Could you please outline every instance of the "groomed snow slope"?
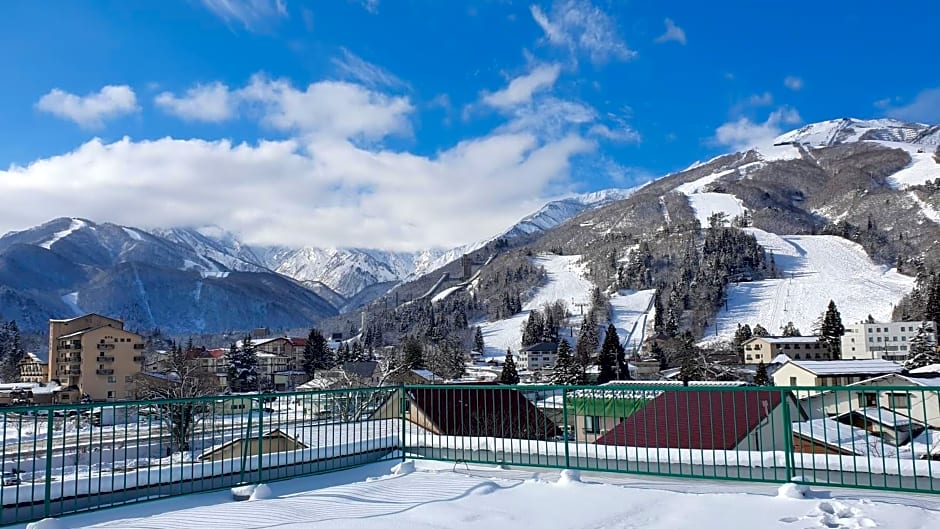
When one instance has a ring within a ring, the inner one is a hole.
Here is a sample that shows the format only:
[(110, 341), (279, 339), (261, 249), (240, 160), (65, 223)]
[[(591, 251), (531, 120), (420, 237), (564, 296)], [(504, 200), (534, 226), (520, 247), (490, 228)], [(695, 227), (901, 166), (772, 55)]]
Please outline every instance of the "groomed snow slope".
[[(531, 299), (524, 303), (522, 312), (507, 319), (480, 324), (486, 347), (485, 356), (502, 360), (508, 347), (517, 353), (521, 345), (522, 326), (532, 309), (540, 309), (545, 303), (563, 299), (567, 304), (569, 312), (573, 315), (568, 322), (572, 327), (563, 330), (563, 338), (569, 341), (572, 347), (576, 346), (578, 329), (582, 318), (582, 312), (578, 304), (583, 304), (587, 311), (593, 284), (584, 277), (584, 268), (579, 256), (544, 255), (533, 259), (535, 265), (544, 267), (548, 276), (548, 282), (537, 289)], [(613, 321), (622, 343), (630, 337), (631, 342), (638, 342), (644, 334), (642, 328), (651, 318), (645, 317), (651, 310), (653, 290), (639, 291), (624, 290), (614, 295), (610, 300), (613, 311)]]
[[(528, 317), (530, 310), (539, 309), (546, 303), (562, 300), (567, 303), (569, 312), (579, 314), (578, 304), (588, 304), (593, 284), (583, 276), (583, 266), (580, 262), (581, 256), (577, 255), (573, 256), (543, 255), (533, 259), (533, 265), (544, 267), (548, 276), (548, 282), (536, 290), (531, 298), (524, 303), (522, 312), (507, 319), (484, 323), (480, 325), (486, 347), (485, 356), (502, 359), (508, 347), (514, 352), (518, 352), (521, 345), (521, 332), (523, 323)], [(575, 337), (565, 336), (573, 346)]]
[[(730, 285), (728, 291), (728, 310), (722, 309), (717, 316), (718, 335), (727, 337), (733, 335), (738, 323), (751, 325), (760, 324), (772, 333), (779, 332), (780, 327), (791, 321), (805, 334), (810, 334), (814, 322), (825, 309), (830, 299), (835, 301), (840, 310), (843, 322), (857, 322), (871, 314), (878, 321), (889, 321), (893, 307), (913, 286), (913, 278), (900, 274), (894, 269), (874, 264), (859, 245), (835, 236), (780, 236), (756, 229), (748, 229), (768, 252), (772, 252), (781, 278)], [(715, 335), (713, 327), (706, 339)]]
[(403, 465), (389, 474), (389, 461), (359, 469), (269, 484), (273, 497), (261, 501), (233, 502), (227, 492), (201, 494), (73, 516), (58, 521), (60, 527), (143, 529), (302, 529), (320, 528), (343, 529), (477, 529), (515, 529), (521, 527), (564, 529), (700, 529), (754, 528), (771, 529), (817, 527), (834, 529), (885, 528), (926, 529), (940, 526), (940, 503), (931, 497), (843, 490), (820, 492), (759, 484), (662, 481), (615, 475), (583, 476), (575, 471), (501, 470), (478, 466), (453, 470), (453, 465), (419, 461), (415, 471)]

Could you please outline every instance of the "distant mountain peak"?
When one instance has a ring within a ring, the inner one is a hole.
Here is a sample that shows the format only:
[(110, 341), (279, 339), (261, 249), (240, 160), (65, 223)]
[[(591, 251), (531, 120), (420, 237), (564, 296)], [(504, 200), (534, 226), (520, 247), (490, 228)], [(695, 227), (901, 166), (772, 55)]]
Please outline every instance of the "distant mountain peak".
[(907, 122), (889, 118), (873, 119), (839, 118), (809, 124), (776, 137), (775, 143), (794, 143), (805, 144), (816, 147), (827, 146), (870, 140), (916, 144), (936, 147), (940, 142), (940, 127), (919, 123)]

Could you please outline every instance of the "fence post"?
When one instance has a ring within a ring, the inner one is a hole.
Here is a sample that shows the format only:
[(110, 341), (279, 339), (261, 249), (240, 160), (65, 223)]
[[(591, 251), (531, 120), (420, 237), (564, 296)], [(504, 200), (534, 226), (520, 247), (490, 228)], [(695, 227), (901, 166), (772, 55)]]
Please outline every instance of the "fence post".
[(565, 458), (565, 467), (566, 469), (570, 468), (569, 435), (568, 414), (567, 397), (568, 391), (566, 386), (562, 386), (563, 408), (563, 435)]
[[(243, 443), (239, 481), (239, 483), (244, 483), (246, 466), (249, 449), (249, 441), (251, 433), (252, 422), (254, 406), (253, 407), (254, 401), (250, 399), (250, 403), (246, 433), (244, 437), (245, 441)], [(224, 412), (225, 400), (231, 397), (223, 397), (221, 403)]]
[[(53, 446), (53, 437), (54, 415), (52, 409), (47, 409), (47, 428), (45, 458), (46, 456), (45, 467), (44, 508), (44, 517), (48, 518), (51, 514), (51, 490)], [(78, 439), (78, 431), (75, 438)]]
[(407, 435), (406, 404), (406, 388), (404, 383), (401, 383), (399, 389), (399, 397), (400, 417), (401, 421), (400, 428), (400, 448), (402, 461), (404, 462), (406, 458), (405, 449), (406, 451)]
[(790, 399), (788, 398), (791, 393), (789, 390), (781, 390), (781, 401), (783, 406), (784, 438), (785, 465), (786, 473), (786, 482), (792, 482), (794, 471), (794, 450), (792, 432), (792, 426), (790, 408)]
[(261, 484), (263, 466), (262, 462), (263, 452), (263, 418), (264, 410), (263, 401), (261, 397), (261, 393), (259, 390), (258, 401), (259, 416), (258, 425), (258, 440), (257, 444), (258, 450), (258, 455), (257, 459), (258, 463), (257, 476), (257, 483)]

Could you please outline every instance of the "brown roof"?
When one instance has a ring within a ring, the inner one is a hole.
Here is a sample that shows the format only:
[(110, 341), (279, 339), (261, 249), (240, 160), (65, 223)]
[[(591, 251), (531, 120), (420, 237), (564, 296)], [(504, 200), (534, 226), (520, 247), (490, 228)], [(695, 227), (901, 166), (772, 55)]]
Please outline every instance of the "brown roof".
[(660, 448), (718, 449), (723, 450), (733, 449), (771, 413), (781, 402), (781, 393), (776, 391), (756, 390), (673, 390), (664, 392), (636, 413), (598, 439), (595, 444)]
[(417, 388), (407, 391), (411, 400), (437, 428), (442, 435), (518, 438), (525, 439), (552, 439), (560, 433), (558, 427), (549, 419), (520, 392), (514, 389), (485, 387), (477, 388), (456, 386), (451, 388)]

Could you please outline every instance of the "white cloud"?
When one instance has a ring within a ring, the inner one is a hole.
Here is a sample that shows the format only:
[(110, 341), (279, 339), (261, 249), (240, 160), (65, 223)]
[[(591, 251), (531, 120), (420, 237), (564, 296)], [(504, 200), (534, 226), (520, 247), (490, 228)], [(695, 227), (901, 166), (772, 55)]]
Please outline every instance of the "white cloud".
[(753, 94), (747, 99), (747, 104), (751, 106), (765, 106), (773, 104), (773, 95), (769, 92), (765, 92), (762, 94)]
[(666, 31), (654, 40), (658, 43), (663, 43), (672, 41), (680, 43), (682, 45), (686, 45), (687, 41), (685, 31), (680, 27), (676, 25), (672, 19), (666, 17), (665, 21)]
[(269, 28), (271, 24), (277, 20), (288, 16), (285, 0), (202, 0), (203, 5), (214, 14), (229, 24), (236, 21), (242, 24), (248, 31), (263, 31)]
[(757, 146), (765, 146), (770, 143), (783, 132), (782, 125), (794, 125), (802, 122), (801, 118), (796, 110), (788, 107), (782, 107), (770, 113), (766, 121), (758, 124), (743, 116), (735, 121), (725, 123), (716, 129), (713, 141), (718, 145), (730, 147), (735, 150), (743, 150)]
[(107, 85), (97, 92), (81, 96), (70, 93), (57, 88), (42, 96), (36, 104), (37, 109), (74, 122), (83, 127), (90, 128), (101, 127), (105, 120), (127, 114), (133, 113), (139, 110), (134, 92), (128, 85)]
[(246, 87), (239, 91), (239, 98), (260, 110), (260, 117), (264, 123), (280, 130), (344, 138), (359, 137), (370, 139), (380, 139), (393, 134), (409, 134), (412, 129), (407, 118), (414, 108), (407, 97), (389, 95), (368, 89), (358, 84), (339, 81), (322, 81), (311, 84), (304, 90), (295, 89), (287, 79), (270, 79), (260, 74), (254, 76)]
[(170, 92), (163, 92), (154, 97), (155, 104), (167, 112), (188, 121), (223, 122), (233, 117), (235, 110), (235, 99), (226, 85), (218, 82), (207, 84), (200, 84), (188, 89), (183, 96), (179, 97)]
[(377, 88), (408, 89), (407, 83), (381, 67), (366, 61), (345, 48), (341, 48), (341, 56), (335, 57), (331, 60), (341, 77), (361, 83), (373, 89)]
[(573, 58), (580, 54), (587, 55), (594, 64), (602, 64), (612, 60), (628, 60), (636, 56), (636, 52), (629, 49), (619, 31), (616, 20), (612, 16), (595, 6), (588, 0), (555, 0), (550, 11), (545, 13), (538, 5), (530, 6), (532, 17), (545, 33), (545, 41), (553, 46), (566, 48)]
[(797, 76), (787, 76), (784, 80), (784, 85), (789, 89), (794, 91), (798, 91), (802, 89), (804, 85), (803, 79)]
[(380, 3), (380, 0), (353, 0), (362, 6), (365, 10), (371, 14), (378, 14), (378, 7)]
[(589, 133), (613, 142), (620, 143), (639, 143), (642, 138), (639, 132), (631, 126), (625, 123), (618, 123), (618, 125), (612, 128), (605, 124), (594, 124), (589, 130)]
[(234, 145), (227, 141), (165, 139), (137, 142), (126, 139), (106, 145), (97, 138), (66, 154), (0, 172), (0, 191), (9, 205), (0, 223), (0, 230), (21, 228), (48, 220), (50, 202), (63, 205), (59, 213), (144, 227), (217, 224), (240, 233), (247, 242), (260, 244), (360, 246), (407, 250), (436, 246), (448, 247), (493, 235), (541, 205), (548, 191), (566, 185), (572, 156), (591, 151), (595, 144), (573, 134), (548, 142), (528, 133), (496, 133), (462, 142), (432, 157), (388, 150), (367, 150), (343, 139), (319, 137)]
[(534, 94), (540, 91), (550, 89), (558, 79), (561, 69), (560, 65), (554, 64), (537, 66), (528, 73), (512, 79), (505, 89), (483, 95), (482, 102), (489, 106), (501, 109), (511, 108), (523, 104), (528, 104), (532, 99)]
[(890, 100), (886, 105), (888, 108), (885, 114), (891, 117), (904, 120), (922, 122), (932, 124), (936, 124), (940, 123), (940, 87), (921, 91), (912, 102), (906, 105), (895, 107), (890, 107)]

